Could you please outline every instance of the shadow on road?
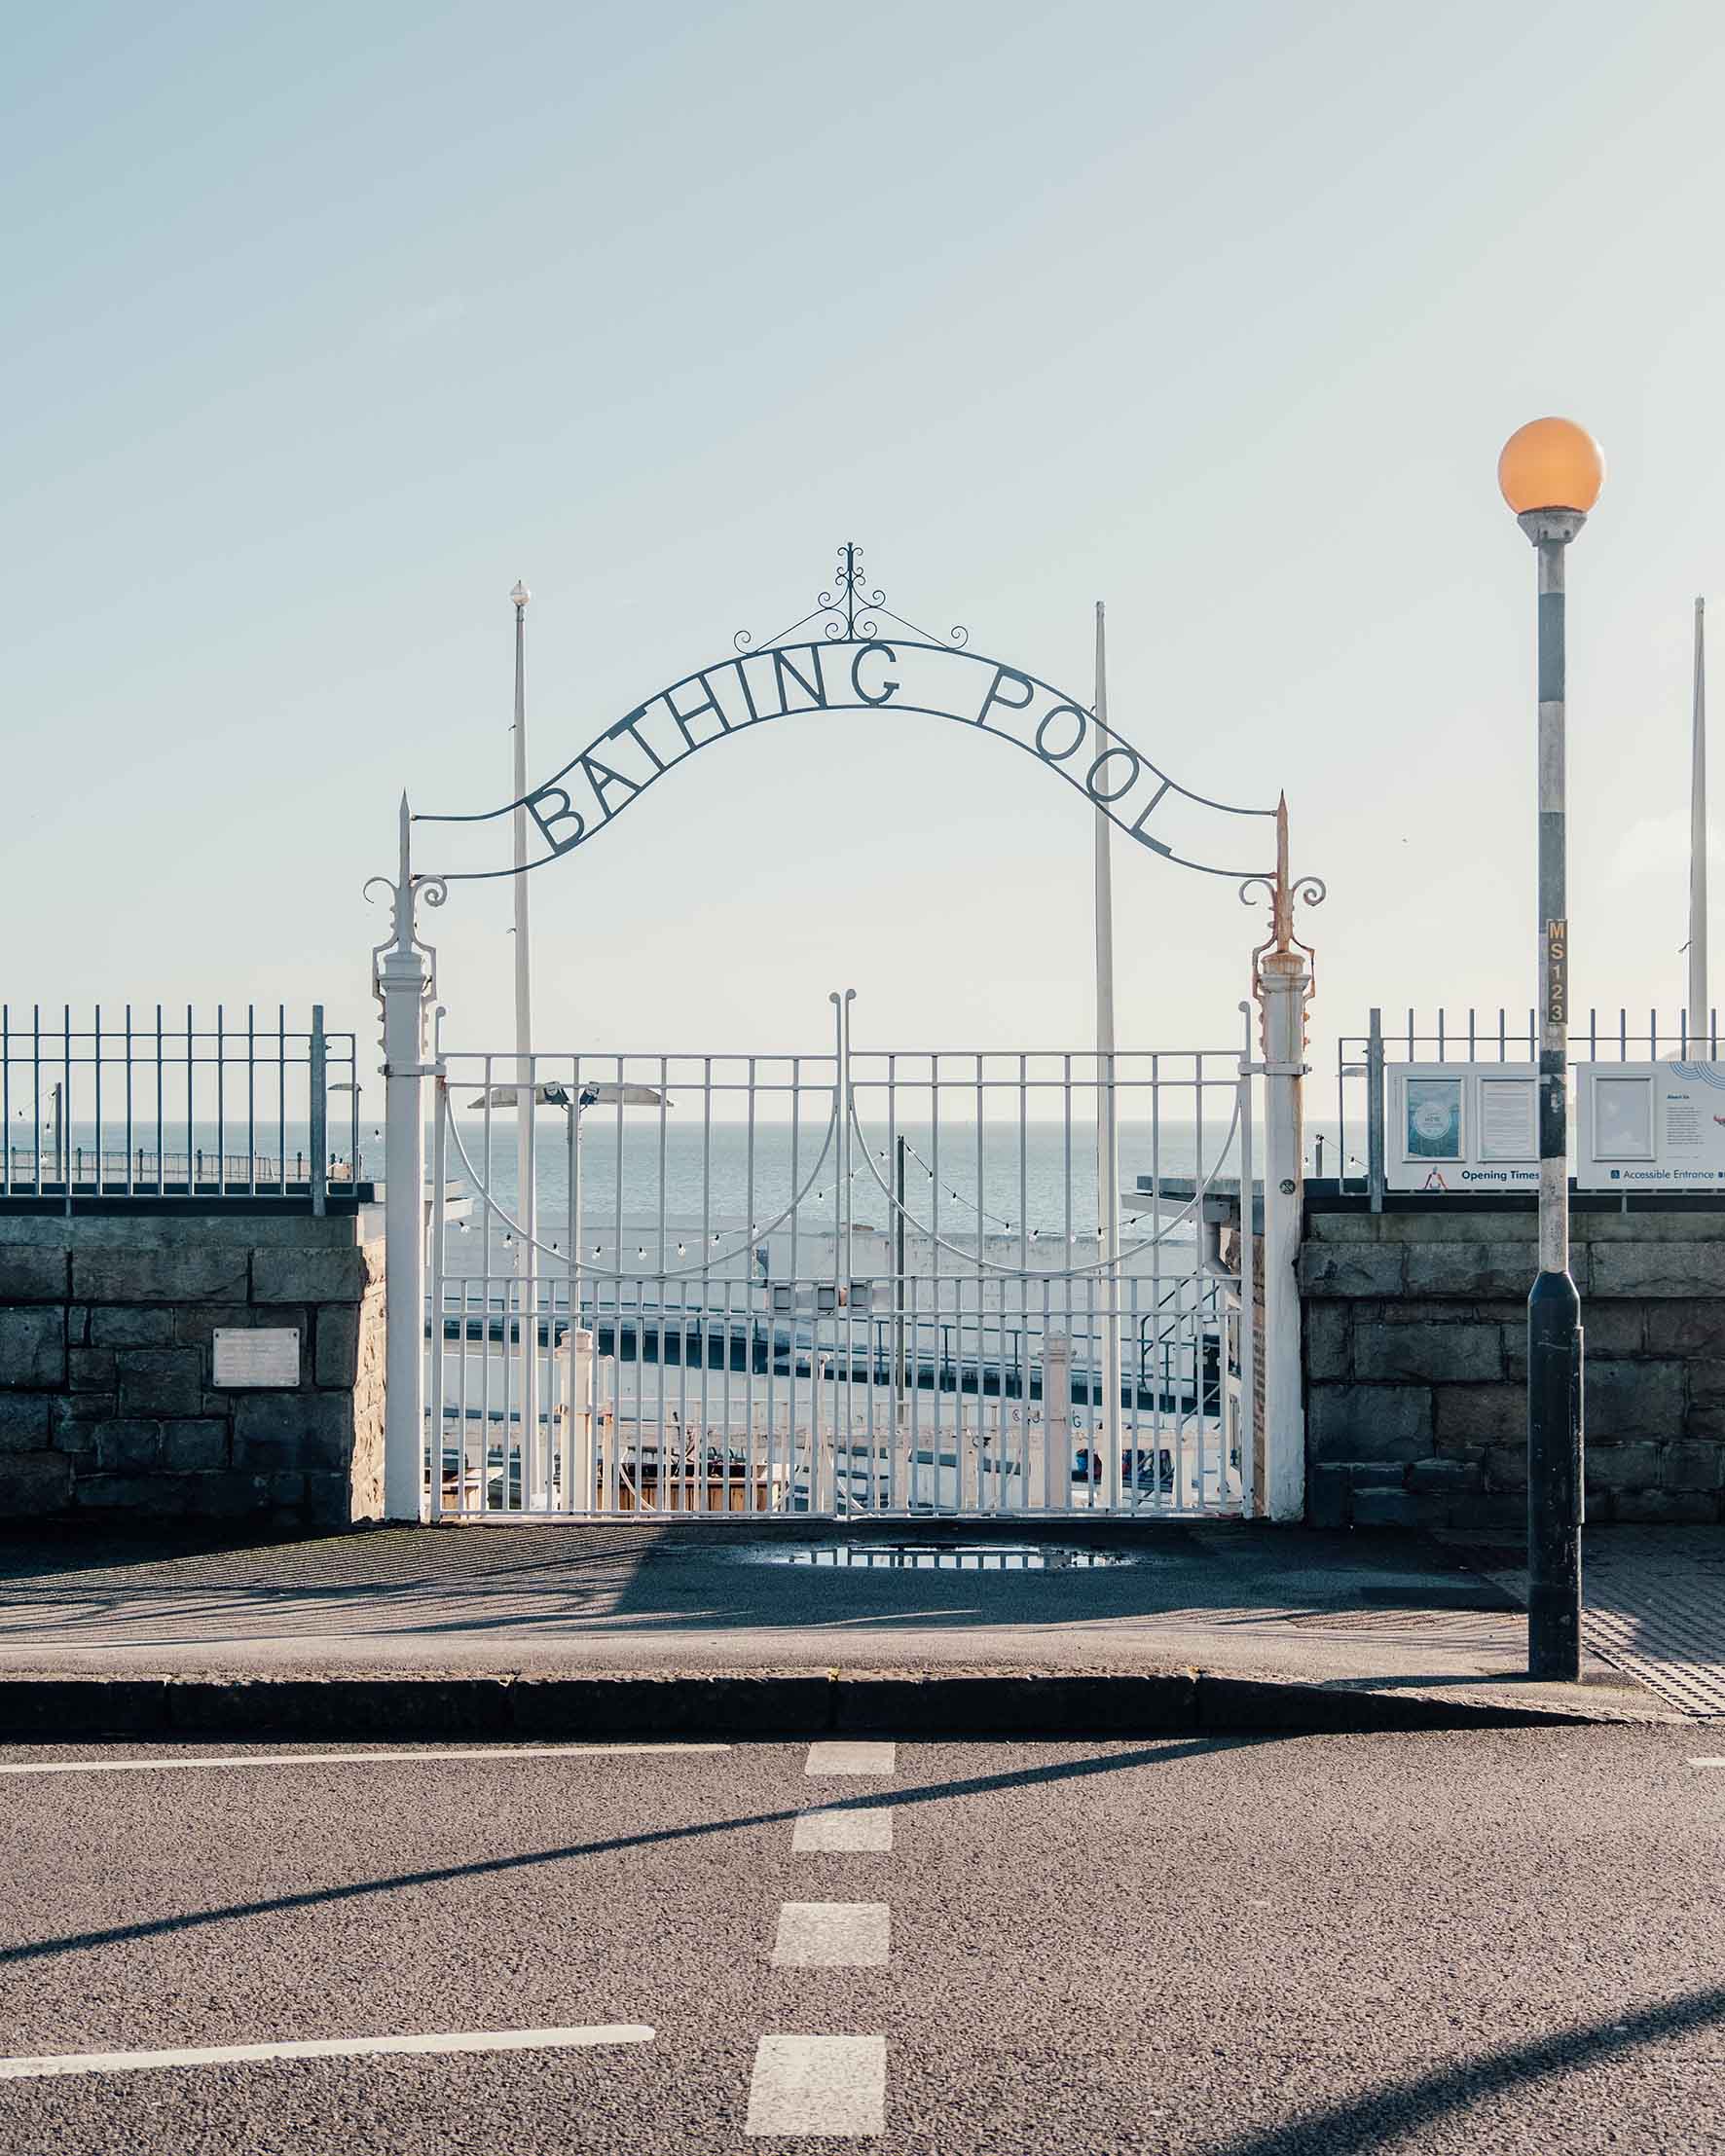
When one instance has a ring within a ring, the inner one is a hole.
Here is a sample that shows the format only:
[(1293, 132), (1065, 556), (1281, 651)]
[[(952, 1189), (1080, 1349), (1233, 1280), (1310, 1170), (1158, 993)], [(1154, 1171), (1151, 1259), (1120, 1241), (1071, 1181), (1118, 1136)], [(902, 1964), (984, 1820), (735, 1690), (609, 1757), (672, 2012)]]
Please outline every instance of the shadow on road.
[(1346, 2156), (1394, 2146), (1417, 2129), (1466, 2109), (1481, 2101), (1581, 2066), (1606, 2062), (1646, 2045), (1725, 2023), (1725, 1988), (1713, 1988), (1625, 2015), (1618, 2021), (1575, 2026), (1546, 2037), (1480, 2056), (1412, 2081), (1392, 2083), (1353, 2101), (1215, 2147), (1210, 2156)]
[(147, 1939), (252, 1918), (338, 1904), (413, 1887), (497, 1875), (688, 1839), (792, 1822), (810, 1804), (837, 1811), (899, 1808), (995, 1793), (1281, 1741), (1276, 1736), (1250, 1736), (1171, 1741), (1117, 1754), (1046, 1765), (910, 1788), (896, 1786), (851, 1797), (833, 1797), (812, 1782), (807, 1803), (769, 1811), (693, 1823), (330, 1886), (0, 1948), (0, 1967)]

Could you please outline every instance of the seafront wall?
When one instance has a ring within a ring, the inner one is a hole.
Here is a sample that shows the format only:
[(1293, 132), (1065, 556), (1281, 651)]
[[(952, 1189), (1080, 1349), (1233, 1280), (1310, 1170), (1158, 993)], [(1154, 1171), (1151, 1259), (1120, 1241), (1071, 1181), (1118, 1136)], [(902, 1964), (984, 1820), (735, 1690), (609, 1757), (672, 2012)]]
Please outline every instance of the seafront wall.
[[(1360, 1200), (1310, 1195), (1300, 1263), (1306, 1401), (1308, 1521), (1313, 1525), (1502, 1527), (1514, 1538), (1525, 1523), (1525, 1298), (1536, 1268), (1533, 1211), (1469, 1199), (1423, 1206), (1393, 1200), (1376, 1216)], [(1591, 1522), (1709, 1522), (1725, 1519), (1725, 1203), (1685, 1197), (1646, 1211), (1575, 1202), (1571, 1269), (1583, 1300), (1587, 1516)]]
[[(337, 1526), (382, 1514), (384, 1335), (383, 1240), (366, 1240), (360, 1216), (254, 1215), (217, 1210), (81, 1218), (0, 1215), (0, 1517), (112, 1525), (121, 1518), (289, 1528)], [(244, 1343), (227, 1342), (217, 1370), (216, 1333), (256, 1333), (269, 1354), (245, 1370)]]

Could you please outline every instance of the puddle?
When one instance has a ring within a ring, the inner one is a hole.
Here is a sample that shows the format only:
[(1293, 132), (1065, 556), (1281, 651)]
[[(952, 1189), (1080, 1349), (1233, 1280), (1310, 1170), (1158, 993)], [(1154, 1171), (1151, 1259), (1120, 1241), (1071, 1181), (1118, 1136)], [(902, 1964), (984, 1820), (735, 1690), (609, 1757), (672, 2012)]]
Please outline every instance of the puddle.
[(899, 1569), (972, 1572), (1049, 1572), (1119, 1567), (1138, 1562), (1136, 1552), (1033, 1544), (988, 1543), (972, 1544), (855, 1541), (818, 1544), (766, 1544), (742, 1546), (725, 1553), (734, 1562), (833, 1569)]

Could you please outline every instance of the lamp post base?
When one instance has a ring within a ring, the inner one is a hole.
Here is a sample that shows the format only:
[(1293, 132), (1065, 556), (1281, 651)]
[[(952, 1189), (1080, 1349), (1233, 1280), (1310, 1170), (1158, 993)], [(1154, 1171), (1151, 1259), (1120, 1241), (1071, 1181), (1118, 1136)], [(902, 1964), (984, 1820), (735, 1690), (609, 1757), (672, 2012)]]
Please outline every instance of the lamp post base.
[(1579, 1296), (1568, 1272), (1540, 1271), (1528, 1300), (1528, 1546), (1529, 1567), (1528, 1673), (1533, 1679), (1578, 1683), (1581, 1669), (1582, 1354)]

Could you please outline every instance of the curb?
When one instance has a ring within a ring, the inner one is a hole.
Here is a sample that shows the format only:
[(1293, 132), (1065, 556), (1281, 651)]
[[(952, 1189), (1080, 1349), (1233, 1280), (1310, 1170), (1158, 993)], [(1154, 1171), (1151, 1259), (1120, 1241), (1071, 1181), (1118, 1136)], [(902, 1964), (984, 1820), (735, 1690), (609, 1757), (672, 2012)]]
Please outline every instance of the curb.
[(39, 1743), (123, 1738), (154, 1740), (636, 1739), (789, 1740), (838, 1735), (937, 1739), (1130, 1738), (1148, 1736), (1303, 1735), (1632, 1725), (1639, 1718), (1616, 1712), (1329, 1687), (1188, 1671), (1150, 1674), (785, 1673), (692, 1675), (255, 1678), (22, 1678), (0, 1680), (0, 1741)]

